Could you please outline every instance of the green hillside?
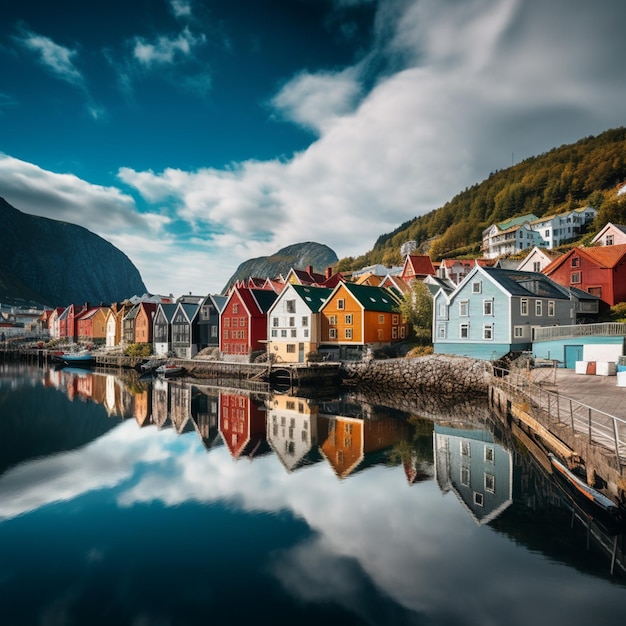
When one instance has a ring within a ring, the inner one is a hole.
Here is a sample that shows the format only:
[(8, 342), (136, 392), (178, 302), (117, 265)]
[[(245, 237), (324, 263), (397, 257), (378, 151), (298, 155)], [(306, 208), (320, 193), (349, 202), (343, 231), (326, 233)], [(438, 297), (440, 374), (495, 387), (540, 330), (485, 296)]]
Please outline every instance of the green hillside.
[(400, 247), (406, 241), (415, 240), (422, 251), (427, 251), (433, 260), (456, 256), (479, 257), (483, 230), (489, 225), (520, 215), (532, 213), (540, 217), (583, 206), (592, 206), (600, 210), (591, 230), (597, 230), (609, 221), (620, 224), (626, 223), (626, 194), (617, 196), (617, 190), (626, 180), (626, 128), (620, 127), (595, 136), (586, 137), (573, 144), (555, 148), (544, 154), (527, 159), (509, 168), (492, 173), (486, 180), (462, 191), (443, 206), (424, 215), (405, 222), (392, 232), (379, 236), (372, 250), (357, 258), (350, 257), (339, 260), (338, 269), (344, 271), (378, 263), (389, 266), (401, 264)]

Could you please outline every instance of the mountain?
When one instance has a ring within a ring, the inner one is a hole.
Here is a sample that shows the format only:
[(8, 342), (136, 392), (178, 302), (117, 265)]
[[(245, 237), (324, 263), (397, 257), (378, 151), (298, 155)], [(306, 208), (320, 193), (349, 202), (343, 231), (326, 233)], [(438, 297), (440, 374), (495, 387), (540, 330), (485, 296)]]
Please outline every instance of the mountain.
[(286, 275), (291, 268), (304, 269), (308, 266), (312, 266), (315, 272), (322, 273), (329, 267), (337, 263), (338, 258), (335, 252), (326, 245), (313, 242), (305, 242), (290, 245), (270, 256), (253, 258), (242, 263), (228, 281), (222, 293), (225, 293), (237, 280), (244, 280), (250, 277), (275, 277), (281, 274)]
[(407, 221), (392, 232), (380, 236), (370, 251), (357, 258), (348, 257), (340, 260), (337, 270), (346, 271), (378, 263), (389, 266), (401, 264), (400, 246), (407, 241), (416, 241), (420, 251), (429, 253), (433, 260), (460, 256), (479, 257), (483, 230), (492, 224), (525, 214), (535, 214), (538, 218), (578, 207), (591, 206), (599, 210), (592, 229), (597, 231), (609, 221), (620, 224), (626, 224), (626, 195), (617, 193), (626, 180), (626, 128), (620, 127), (561, 146), (541, 155), (529, 158), (511, 167), (490, 174), (488, 178), (459, 193), (442, 206), (426, 214)]
[(120, 301), (133, 295), (146, 293), (146, 288), (138, 270), (123, 252), (99, 236), (82, 227), (68, 223), (23, 213), (0, 198), (0, 300), (3, 304), (59, 306), (88, 302), (94, 303)]

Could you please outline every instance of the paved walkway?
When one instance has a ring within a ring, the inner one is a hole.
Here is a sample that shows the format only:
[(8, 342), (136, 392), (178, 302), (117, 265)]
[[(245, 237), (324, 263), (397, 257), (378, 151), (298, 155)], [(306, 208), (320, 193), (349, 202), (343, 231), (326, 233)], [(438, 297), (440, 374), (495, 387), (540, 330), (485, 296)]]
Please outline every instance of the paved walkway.
[(532, 371), (532, 379), (547, 389), (557, 391), (561, 395), (574, 399), (581, 403), (608, 414), (626, 420), (626, 387), (617, 387), (617, 376), (605, 376), (578, 374), (572, 369), (559, 368), (555, 370), (551, 368), (539, 368)]

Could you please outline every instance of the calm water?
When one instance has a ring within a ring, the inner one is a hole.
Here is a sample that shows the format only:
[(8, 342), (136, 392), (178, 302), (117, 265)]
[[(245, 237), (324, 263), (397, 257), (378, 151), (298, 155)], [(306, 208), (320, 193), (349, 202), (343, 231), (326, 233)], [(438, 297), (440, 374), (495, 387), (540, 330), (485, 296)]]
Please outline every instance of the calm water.
[(434, 625), (623, 624), (626, 617), (624, 534), (590, 522), (513, 435), (480, 417), (452, 415), (437, 422), (371, 405), (363, 406), (347, 397), (320, 402), (278, 394), (273, 397), (179, 383), (139, 383), (135, 378), (0, 365), (0, 625), (131, 625), (243, 624), (397, 624)]

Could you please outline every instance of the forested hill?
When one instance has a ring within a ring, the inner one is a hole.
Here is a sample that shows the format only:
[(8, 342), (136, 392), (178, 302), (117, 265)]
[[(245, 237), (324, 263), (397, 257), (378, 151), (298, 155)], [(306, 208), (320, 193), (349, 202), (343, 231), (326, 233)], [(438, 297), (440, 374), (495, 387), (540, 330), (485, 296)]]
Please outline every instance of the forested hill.
[(620, 127), (551, 150), (545, 154), (527, 159), (509, 168), (492, 173), (486, 180), (462, 191), (443, 206), (424, 215), (403, 223), (395, 231), (379, 236), (372, 250), (357, 258), (343, 258), (337, 268), (342, 271), (379, 263), (389, 266), (401, 264), (400, 247), (406, 241), (413, 240), (435, 260), (453, 256), (480, 256), (480, 245), (483, 230), (489, 225), (520, 215), (532, 213), (539, 217), (578, 207), (590, 205), (600, 210), (593, 228), (597, 229), (609, 222), (626, 224), (626, 195), (617, 195), (617, 190), (626, 180), (626, 128)]

